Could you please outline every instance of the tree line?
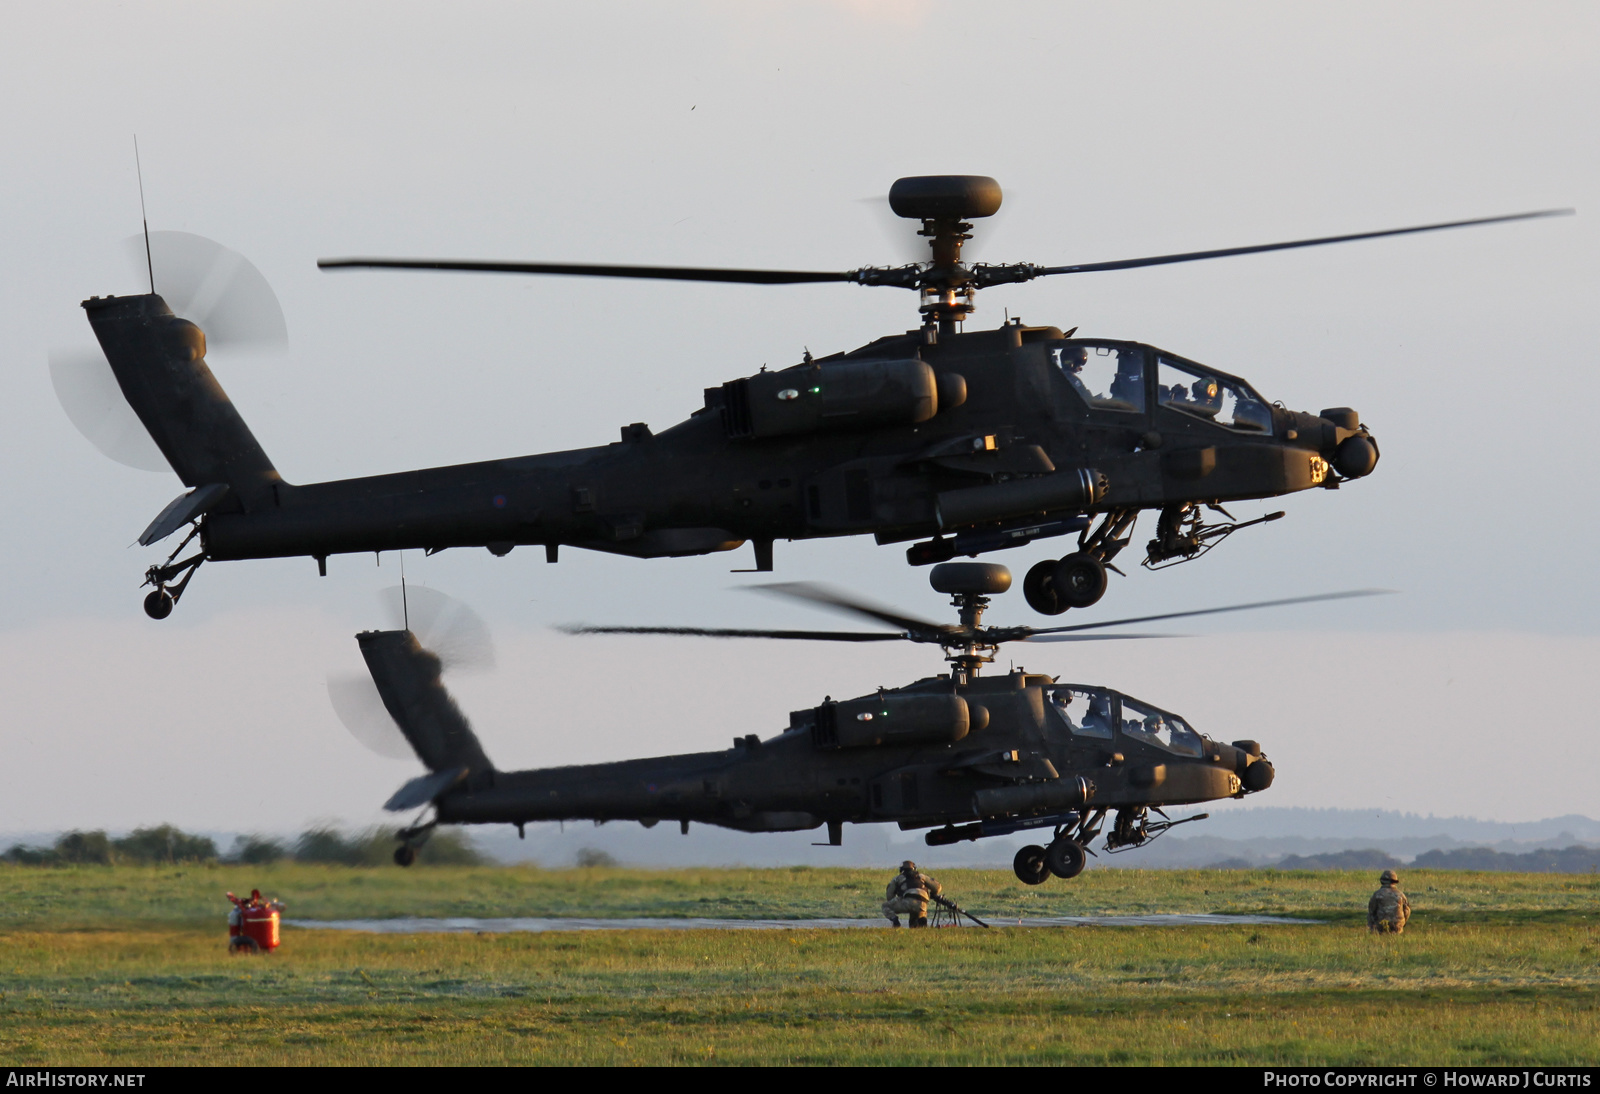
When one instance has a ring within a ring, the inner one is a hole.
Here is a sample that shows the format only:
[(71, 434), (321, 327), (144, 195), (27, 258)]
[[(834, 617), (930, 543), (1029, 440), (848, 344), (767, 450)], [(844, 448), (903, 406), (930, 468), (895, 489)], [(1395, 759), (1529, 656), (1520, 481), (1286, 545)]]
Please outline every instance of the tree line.
[[(50, 846), (13, 845), (0, 856), (0, 861), (25, 866), (122, 865), (162, 865), (224, 863), (262, 865), (282, 861), (366, 866), (391, 865), (396, 844), (391, 828), (374, 828), (347, 833), (328, 826), (311, 827), (292, 840), (257, 834), (238, 835), (228, 853), (220, 853), (212, 838), (188, 833), (168, 824), (136, 829), (126, 836), (112, 838), (105, 830), (73, 830), (58, 836)], [(479, 865), (489, 861), (463, 832), (452, 830), (436, 831), (419, 852), (418, 864)]]

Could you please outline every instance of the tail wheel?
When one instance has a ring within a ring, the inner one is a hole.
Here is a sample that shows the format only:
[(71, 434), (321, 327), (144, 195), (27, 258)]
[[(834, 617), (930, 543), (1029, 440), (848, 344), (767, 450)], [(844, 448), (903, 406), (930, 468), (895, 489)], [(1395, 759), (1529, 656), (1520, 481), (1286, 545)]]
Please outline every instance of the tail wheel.
[(1046, 850), (1036, 845), (1028, 845), (1021, 848), (1015, 855), (1013, 865), (1014, 871), (1019, 880), (1029, 885), (1038, 885), (1047, 880), (1051, 872), (1046, 862)]
[(417, 855), (417, 849), (409, 845), (402, 845), (395, 850), (393, 858), (396, 864), (402, 867), (408, 867), (415, 862)]
[(1060, 839), (1053, 843), (1045, 852), (1045, 862), (1050, 872), (1060, 879), (1070, 879), (1081, 873), (1086, 866), (1087, 856), (1085, 849), (1078, 843), (1068, 839)]
[(1103, 595), (1107, 586), (1107, 572), (1104, 564), (1092, 555), (1076, 553), (1064, 557), (1055, 564), (1052, 575), (1052, 587), (1055, 594), (1066, 607), (1083, 608), (1095, 604)]
[(1058, 562), (1047, 559), (1035, 565), (1028, 572), (1022, 585), (1027, 604), (1042, 615), (1059, 615), (1067, 610), (1068, 605), (1062, 602), (1054, 588), (1054, 575)]
[(156, 589), (147, 595), (144, 601), (144, 610), (149, 617), (155, 620), (165, 619), (172, 613), (174, 605), (174, 598), (164, 589)]

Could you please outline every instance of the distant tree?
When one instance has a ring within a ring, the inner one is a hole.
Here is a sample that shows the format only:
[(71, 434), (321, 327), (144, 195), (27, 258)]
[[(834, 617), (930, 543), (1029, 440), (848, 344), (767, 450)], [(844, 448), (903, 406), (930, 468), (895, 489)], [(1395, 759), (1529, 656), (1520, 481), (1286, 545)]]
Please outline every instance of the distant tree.
[(0, 860), (19, 865), (35, 866), (59, 864), (59, 855), (51, 848), (44, 848), (19, 844), (14, 844), (1, 856)]
[(55, 841), (54, 850), (59, 862), (67, 864), (86, 864), (109, 865), (116, 861), (116, 849), (104, 830), (96, 830), (87, 832), (74, 830), (63, 835)]
[(304, 831), (295, 842), (294, 857), (298, 862), (355, 865), (363, 864), (364, 859), (364, 841), (348, 839), (344, 834), (329, 826), (321, 826)]
[[(442, 831), (436, 830), (419, 853), (418, 863), (428, 865), (484, 865), (492, 861), (475, 846), (468, 834), (458, 829), (453, 828)], [(392, 854), (392, 841), (388, 846)]]
[(157, 826), (137, 829), (127, 836), (111, 842), (118, 860), (143, 864), (173, 864), (191, 862), (215, 861), (218, 856), (214, 842), (209, 838), (186, 833), (168, 823)]
[(1276, 864), (1276, 869), (1293, 870), (1378, 870), (1401, 867), (1402, 863), (1388, 852), (1370, 849), (1348, 850), (1303, 856), (1287, 855)]
[[(378, 826), (347, 835), (327, 825), (302, 832), (295, 845), (294, 854), (296, 861), (328, 863), (356, 866), (380, 866), (392, 864), (397, 843), (393, 828)], [(480, 865), (491, 861), (474, 846), (466, 834), (454, 829), (434, 832), (420, 850), (416, 861), (418, 865)]]
[(581, 868), (595, 868), (614, 867), (618, 865), (617, 861), (611, 854), (599, 849), (586, 847), (579, 850), (576, 855), (576, 865)]
[(228, 861), (252, 865), (263, 865), (276, 862), (286, 857), (289, 853), (288, 849), (281, 841), (260, 835), (241, 835), (236, 838), (228, 857)]
[(1496, 851), (1486, 847), (1460, 848), (1448, 850), (1432, 850), (1417, 856), (1412, 865), (1416, 867), (1484, 871), (1584, 873), (1600, 871), (1600, 848), (1574, 845), (1563, 849), (1543, 848), (1521, 853)]

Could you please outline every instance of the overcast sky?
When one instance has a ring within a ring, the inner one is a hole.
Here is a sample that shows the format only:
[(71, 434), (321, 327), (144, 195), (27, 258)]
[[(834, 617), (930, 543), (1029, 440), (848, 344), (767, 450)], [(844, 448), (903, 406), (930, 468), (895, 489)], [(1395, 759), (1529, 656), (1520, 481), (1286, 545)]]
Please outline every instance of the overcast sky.
[[(1289, 519), (1239, 535), (1198, 564), (1113, 579), (1099, 617), (1377, 585), (1402, 592), (1387, 599), (1210, 621), (1183, 641), (1018, 651), (1029, 669), (1116, 686), (1183, 713), (1213, 736), (1260, 738), (1280, 770), (1262, 805), (1374, 805), (1513, 820), (1595, 810), (1596, 498), (1600, 257), (1600, 11), (1591, 4), (1127, 4), (1009, 3), (319, 4), (10, 4), (0, 52), (0, 280), (3, 557), (12, 580), (0, 614), (0, 831), (172, 821), (193, 826), (291, 829), (315, 817), (364, 821), (413, 767), (369, 755), (328, 710), (324, 676), (360, 668), (353, 632), (385, 623), (374, 594), (398, 578), (397, 558), (333, 557), (325, 580), (310, 559), (207, 565), (171, 620), (144, 619), (140, 575), (165, 552), (129, 545), (181, 484), (109, 462), (71, 428), (51, 391), (46, 352), (90, 340), (80, 299), (143, 290), (119, 248), (140, 227), (131, 138), (139, 134), (150, 226), (207, 235), (251, 258), (279, 293), (292, 341), (283, 357), (210, 356), (214, 370), (285, 477), (300, 482), (606, 443), (629, 421), (665, 428), (699, 406), (701, 388), (914, 326), (914, 295), (894, 289), (683, 285), (414, 273), (318, 273), (317, 256), (373, 254), (841, 269), (905, 259), (875, 203), (902, 174), (991, 173), (1007, 192), (1002, 215), (980, 226), (980, 256), (992, 261), (1086, 262), (1574, 205), (1578, 217), (988, 289), (971, 325), (997, 326), (1005, 315), (1158, 345), (1249, 378), (1264, 395), (1303, 410), (1354, 405), (1382, 443), (1383, 461), (1370, 480), (1237, 510), (1241, 518), (1284, 507)], [(559, 622), (827, 625), (826, 617), (735, 591), (750, 555), (652, 561), (524, 550), (407, 556), (408, 575), (471, 602), (500, 637), (500, 670), (456, 682), (493, 758), (506, 767), (719, 747), (733, 734), (781, 729), (788, 709), (935, 671), (931, 652), (564, 639), (546, 629)], [(947, 611), (900, 552), (862, 539), (777, 545), (778, 578), (832, 580), (933, 617)], [(995, 621), (1037, 622), (1016, 593), (993, 608)], [(1022, 572), (1046, 551), (990, 555)]]

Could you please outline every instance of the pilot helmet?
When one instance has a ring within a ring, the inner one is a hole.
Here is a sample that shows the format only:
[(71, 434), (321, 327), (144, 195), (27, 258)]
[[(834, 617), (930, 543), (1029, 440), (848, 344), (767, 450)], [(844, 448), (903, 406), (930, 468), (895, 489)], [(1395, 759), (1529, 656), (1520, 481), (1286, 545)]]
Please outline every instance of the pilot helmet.
[(908, 873), (917, 871), (917, 865), (911, 860), (906, 860), (901, 863), (901, 870)]
[(1062, 367), (1074, 372), (1079, 371), (1086, 365), (1088, 355), (1087, 348), (1080, 346), (1070, 346), (1060, 350), (1060, 361)]
[(1380, 876), (1380, 882), (1386, 884), (1398, 884), (1399, 878), (1396, 872), (1392, 869), (1386, 869)]

